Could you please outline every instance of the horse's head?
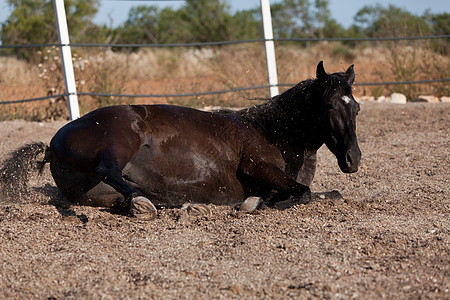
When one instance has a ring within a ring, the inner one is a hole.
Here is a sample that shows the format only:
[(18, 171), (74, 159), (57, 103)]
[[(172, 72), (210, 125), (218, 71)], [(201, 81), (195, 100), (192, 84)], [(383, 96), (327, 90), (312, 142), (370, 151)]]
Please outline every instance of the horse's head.
[(352, 85), (355, 79), (355, 73), (352, 65), (344, 72), (340, 72), (331, 74), (327, 74), (323, 66), (322, 60), (317, 67), (317, 82), (321, 95), (320, 106), (322, 127), (325, 138), (325, 143), (330, 150), (337, 158), (339, 167), (343, 172), (348, 173), (356, 172), (360, 164), (361, 152), (357, 142), (356, 131), (356, 117), (360, 109), (359, 105), (355, 100), (352, 94)]

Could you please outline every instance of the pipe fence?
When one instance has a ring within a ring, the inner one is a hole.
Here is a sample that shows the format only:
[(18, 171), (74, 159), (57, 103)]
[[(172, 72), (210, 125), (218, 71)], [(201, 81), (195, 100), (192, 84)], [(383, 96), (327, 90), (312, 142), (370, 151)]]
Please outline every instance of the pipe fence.
[[(117, 44), (95, 43), (77, 43), (61, 44), (57, 43), (43, 44), (11, 45), (0, 45), (0, 49), (19, 48), (34, 48), (57, 47), (67, 46), (75, 48), (87, 47), (110, 48), (141, 48), (202, 47), (252, 43), (263, 43), (267, 41), (299, 43), (316, 42), (366, 42), (389, 41), (414, 40), (445, 39), (450, 37), (450, 35), (434, 35), (432, 36), (385, 37), (369, 38), (286, 38), (258, 39), (227, 41), (194, 43), (151, 44)], [(213, 91), (208, 91), (191, 93), (169, 94), (118, 94), (104, 93), (82, 92), (77, 92), (76, 95), (136, 98), (164, 98), (187, 97), (213, 95), (237, 92), (249, 90), (264, 89), (274, 86), (281, 87), (292, 87), (297, 83), (281, 83), (274, 85), (261, 85)], [(371, 82), (355, 83), (354, 86), (378, 86), (391, 85), (414, 84), (426, 84), (444, 82), (449, 82), (450, 78), (442, 78), (438, 79), (410, 81)], [(62, 94), (25, 99), (2, 101), (0, 99), (0, 105), (7, 104), (21, 103), (46, 100), (54, 98), (67, 97), (72, 93), (64, 93)]]

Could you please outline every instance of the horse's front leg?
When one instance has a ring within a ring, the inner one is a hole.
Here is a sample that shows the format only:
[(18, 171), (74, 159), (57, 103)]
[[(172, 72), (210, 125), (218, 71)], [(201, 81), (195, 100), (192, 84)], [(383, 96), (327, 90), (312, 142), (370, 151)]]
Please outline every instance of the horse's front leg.
[(297, 174), (295, 178), (296, 178), (297, 182), (301, 183), (307, 186), (310, 186), (313, 180), (315, 174), (317, 162), (317, 151), (318, 150), (305, 148), (304, 151), (304, 156), (302, 164), (300, 169)]
[[(285, 162), (285, 173), (289, 175), (292, 179), (296, 180), (302, 167), (304, 162), (304, 147), (300, 146), (295, 150), (289, 146), (285, 146), (281, 148), (280, 147), (283, 158)], [(284, 192), (277, 192), (269, 199), (269, 204), (284, 201), (289, 199), (290, 195)], [(297, 180), (299, 182), (303, 184), (303, 182)], [(310, 185), (304, 184), (308, 186)]]
[[(286, 163), (285, 172), (289, 175), (299, 183), (309, 187), (311, 184), (315, 174), (317, 161), (316, 156), (317, 151), (313, 149), (303, 148), (299, 152), (291, 151), (283, 151), (283, 157)], [(298, 202), (296, 201), (293, 202), (289, 200), (289, 195), (285, 192), (278, 192), (272, 196), (267, 205), (272, 205), (278, 207), (289, 207)], [(305, 199), (300, 202), (309, 202), (309, 199)]]
[(295, 151), (290, 147), (283, 147), (283, 149), (281, 149), (282, 155), (285, 162), (285, 173), (292, 177), (290, 178), (296, 179), (303, 164), (304, 160), (304, 154), (303, 147), (301, 147), (300, 151)]
[(118, 192), (123, 195), (126, 201), (130, 206), (130, 212), (132, 216), (138, 217), (141, 219), (152, 219), (156, 217), (157, 212), (155, 206), (138, 190), (132, 187), (122, 179), (122, 170), (128, 161), (130, 159), (124, 159), (124, 156), (117, 155), (117, 152), (110, 152), (104, 154), (99, 164), (95, 169), (96, 174), (98, 175), (103, 182), (113, 187)]
[(283, 158), (285, 161), (285, 172), (294, 179), (298, 182), (307, 186), (310, 186), (314, 177), (316, 169), (317, 158), (316, 156), (317, 150), (310, 148), (304, 147), (303, 146), (295, 150), (289, 147), (283, 148), (282, 153)]
[(241, 164), (241, 168), (244, 173), (249, 176), (260, 180), (272, 188), (283, 194), (287, 195), (279, 198), (277, 201), (281, 201), (284, 197), (285, 200), (287, 196), (291, 195), (300, 200), (301, 203), (306, 203), (311, 201), (311, 192), (309, 187), (297, 182), (293, 179), (275, 164), (255, 157), (246, 156)]

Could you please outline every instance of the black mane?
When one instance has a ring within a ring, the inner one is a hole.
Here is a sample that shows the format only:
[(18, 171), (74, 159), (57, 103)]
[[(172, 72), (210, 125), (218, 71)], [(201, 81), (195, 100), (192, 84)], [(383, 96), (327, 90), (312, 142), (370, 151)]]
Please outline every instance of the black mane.
[(310, 133), (318, 122), (312, 120), (319, 117), (317, 115), (316, 102), (321, 100), (316, 98), (318, 93), (317, 89), (320, 88), (318, 79), (307, 79), (278, 95), (260, 104), (239, 111), (236, 113), (248, 121), (259, 130), (266, 133), (265, 135), (271, 143), (277, 144), (282, 143), (287, 129), (289, 132), (289, 138), (301, 141), (309, 140), (313, 138)]

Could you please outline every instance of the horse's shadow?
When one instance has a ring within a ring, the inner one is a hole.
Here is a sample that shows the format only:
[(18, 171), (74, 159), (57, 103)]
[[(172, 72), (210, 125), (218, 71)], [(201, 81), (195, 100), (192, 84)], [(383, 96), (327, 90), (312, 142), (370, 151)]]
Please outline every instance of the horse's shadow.
[(82, 224), (86, 224), (88, 221), (88, 217), (84, 214), (77, 214), (71, 207), (72, 203), (65, 199), (65, 198), (61, 193), (58, 188), (47, 183), (42, 187), (33, 187), (34, 191), (41, 194), (50, 199), (47, 203), (55, 207), (62, 217), (67, 217), (74, 216), (78, 218), (82, 223)]
[(129, 215), (129, 207), (127, 207), (122, 203), (117, 203), (110, 207), (102, 207), (102, 206), (84, 203), (73, 203), (66, 199), (56, 186), (47, 183), (42, 187), (33, 187), (32, 189), (36, 192), (40, 194), (50, 200), (47, 203), (55, 207), (62, 217), (66, 217), (75, 216), (84, 224), (88, 222), (88, 217), (84, 214), (77, 214), (72, 208), (73, 205), (89, 206), (96, 207), (101, 207), (99, 211), (107, 212), (113, 215), (125, 216)]
[(312, 193), (312, 201), (322, 200), (326, 199), (335, 200), (339, 200), (343, 198), (342, 194), (338, 191), (337, 190), (333, 190), (329, 192), (322, 192)]
[[(44, 187), (33, 187), (34, 191), (41, 194), (50, 199), (47, 203), (55, 207), (62, 217), (76, 216), (84, 225), (88, 222), (88, 217), (84, 214), (78, 214), (71, 208), (73, 204), (62, 195), (58, 188), (47, 183)], [(343, 198), (340, 192), (336, 190), (328, 192), (316, 192), (311, 194), (311, 200), (307, 203), (303, 203), (291, 198), (289, 199), (272, 204), (270, 207), (280, 210), (285, 210), (290, 208), (299, 204), (306, 204), (327, 199), (330, 200), (339, 200)], [(122, 215), (120, 216), (128, 215), (127, 210), (122, 207), (116, 206), (101, 208), (101, 211), (107, 212), (116, 215)], [(160, 209), (164, 207), (159, 206)]]
[(324, 200), (339, 200), (343, 198), (342, 194), (338, 191), (336, 190), (332, 190), (334, 191), (326, 192), (319, 192), (311, 193), (311, 200), (305, 203), (291, 197), (289, 199), (281, 201), (274, 203), (270, 206), (277, 209), (282, 210), (288, 209), (294, 206), (301, 204), (309, 204), (313, 202)]

